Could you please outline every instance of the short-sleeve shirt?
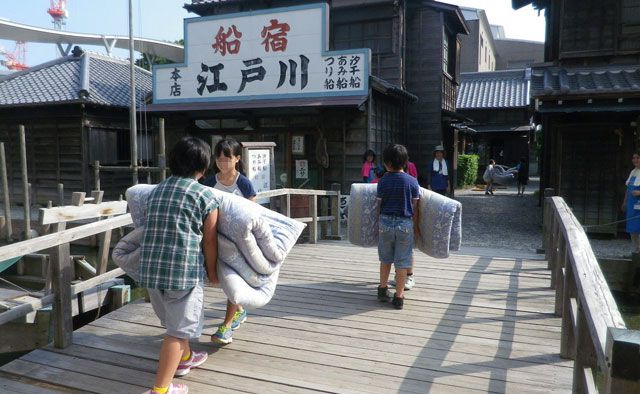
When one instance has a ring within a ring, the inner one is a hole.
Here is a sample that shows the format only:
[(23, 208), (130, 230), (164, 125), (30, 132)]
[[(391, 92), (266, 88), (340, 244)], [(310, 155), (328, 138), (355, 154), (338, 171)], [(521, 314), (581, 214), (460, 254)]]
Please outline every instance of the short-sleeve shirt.
[(250, 180), (245, 176), (240, 173), (239, 172), (233, 184), (229, 186), (227, 186), (218, 181), (217, 174), (212, 176), (207, 177), (201, 184), (226, 192), (232, 193), (240, 196), (246, 198), (250, 198), (256, 196), (256, 192)]
[(157, 186), (149, 196), (147, 221), (141, 246), (140, 259), (140, 286), (150, 288), (168, 290), (186, 290), (201, 284), (204, 279), (204, 256), (201, 249), (201, 243), (203, 235), (202, 228), (208, 214), (219, 207), (219, 202), (210, 189), (191, 178), (171, 176)]
[(407, 217), (413, 217), (412, 199), (419, 199), (419, 185), (416, 179), (409, 175), (403, 172), (388, 172), (378, 181), (377, 192), (377, 197), (381, 199), (381, 205), (380, 214)]

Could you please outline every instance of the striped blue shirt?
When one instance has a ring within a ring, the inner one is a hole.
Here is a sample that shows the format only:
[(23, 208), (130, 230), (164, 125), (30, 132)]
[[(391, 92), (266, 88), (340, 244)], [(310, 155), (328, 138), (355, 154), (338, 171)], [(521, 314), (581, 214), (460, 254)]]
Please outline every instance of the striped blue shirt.
[(381, 199), (381, 205), (380, 214), (407, 217), (413, 217), (412, 199), (419, 199), (419, 185), (416, 179), (409, 175), (403, 172), (388, 172), (378, 181), (377, 192), (377, 197)]

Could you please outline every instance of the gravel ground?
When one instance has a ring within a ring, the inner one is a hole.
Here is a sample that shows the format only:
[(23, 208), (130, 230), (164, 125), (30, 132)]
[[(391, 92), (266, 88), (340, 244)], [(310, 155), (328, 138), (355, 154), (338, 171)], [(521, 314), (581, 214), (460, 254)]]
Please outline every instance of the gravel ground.
[[(538, 207), (537, 200), (533, 195), (533, 191), (538, 189), (539, 183), (539, 178), (531, 178), (524, 197), (517, 197), (517, 190), (515, 186), (503, 187), (496, 190), (493, 196), (486, 196), (483, 191), (476, 191), (471, 189), (461, 190), (456, 190), (456, 199), (462, 203), (463, 247), (481, 247), (499, 249), (506, 249), (523, 252), (534, 253), (542, 246), (542, 207)], [(619, 258), (631, 254), (631, 244), (629, 239), (596, 239), (590, 238), (591, 244), (597, 257)]]

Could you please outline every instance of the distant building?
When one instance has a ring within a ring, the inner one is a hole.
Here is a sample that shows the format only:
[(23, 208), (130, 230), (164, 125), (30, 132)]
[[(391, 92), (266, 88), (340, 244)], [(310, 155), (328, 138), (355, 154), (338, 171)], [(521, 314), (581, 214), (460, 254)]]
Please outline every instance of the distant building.
[(457, 99), (457, 106), (459, 113), (473, 120), (466, 125), (476, 131), (470, 138), (472, 144), (465, 147), (466, 153), (474, 153), (479, 155), (481, 168), (488, 163), (489, 159), (495, 159), (497, 163), (509, 166), (515, 166), (521, 157), (531, 157), (535, 160), (535, 155), (530, 154), (530, 150), (533, 133), (529, 112), (529, 94), (530, 70), (520, 70), (468, 73), (461, 73), (460, 80), (460, 86)]
[(516, 39), (499, 38), (494, 40), (494, 44), (498, 53), (496, 70), (504, 70), (530, 68), (534, 63), (540, 63), (544, 61), (544, 42), (532, 41)]
[[(26, 133), (28, 179), (32, 186), (32, 199), (34, 203), (45, 204), (50, 200), (58, 202), (57, 186), (60, 182), (64, 185), (66, 198), (70, 197), (70, 192), (89, 192), (95, 189), (93, 166), (94, 160), (99, 160), (101, 165), (130, 166), (129, 111), (130, 86), (128, 61), (82, 51), (77, 46), (72, 55), (41, 64), (24, 71), (12, 73), (0, 78), (0, 141), (5, 143), (10, 191), (14, 199), (22, 198), (23, 192), (21, 181), (20, 152), (18, 125), (25, 125)], [(130, 171), (122, 172), (105, 172), (101, 179), (101, 189), (105, 191), (105, 198), (117, 198), (131, 183)], [(154, 134), (140, 125), (138, 137), (138, 156), (146, 165), (155, 163)], [(151, 93), (151, 73), (136, 67), (136, 90), (139, 101), (138, 108), (143, 107), (143, 98)]]
[(615, 223), (620, 217), (620, 206), (625, 194), (624, 182), (632, 168), (631, 161), (632, 152), (640, 147), (639, 135), (640, 83), (640, 41), (637, 36), (640, 14), (637, 2), (622, 0), (603, 1), (599, 0), (568, 1), (550, 0), (513, 0), (514, 7), (519, 8), (530, 4), (539, 9), (544, 9), (546, 22), (545, 63), (532, 66), (531, 88), (535, 122), (541, 125), (544, 137), (542, 163), (541, 188), (553, 188), (556, 194), (564, 198), (582, 225), (589, 226), (587, 231), (594, 232), (614, 233), (619, 229)]
[(465, 36), (460, 37), (461, 50), (460, 51), (460, 72), (475, 72), (492, 71), (496, 69), (497, 63), (497, 50), (495, 45), (491, 26), (488, 21), (485, 11), (480, 9), (460, 7), (462, 13), (466, 21), (469, 28), (469, 34)]

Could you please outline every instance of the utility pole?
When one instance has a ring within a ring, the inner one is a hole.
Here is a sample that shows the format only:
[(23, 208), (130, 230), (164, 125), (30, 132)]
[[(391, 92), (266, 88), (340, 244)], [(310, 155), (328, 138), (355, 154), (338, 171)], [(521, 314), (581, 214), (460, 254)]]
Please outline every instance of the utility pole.
[(134, 58), (133, 22), (133, 0), (129, 0), (129, 44), (130, 66), (130, 136), (131, 158), (131, 165), (133, 186), (134, 185), (138, 184), (138, 168), (137, 145), (136, 105), (135, 65)]

